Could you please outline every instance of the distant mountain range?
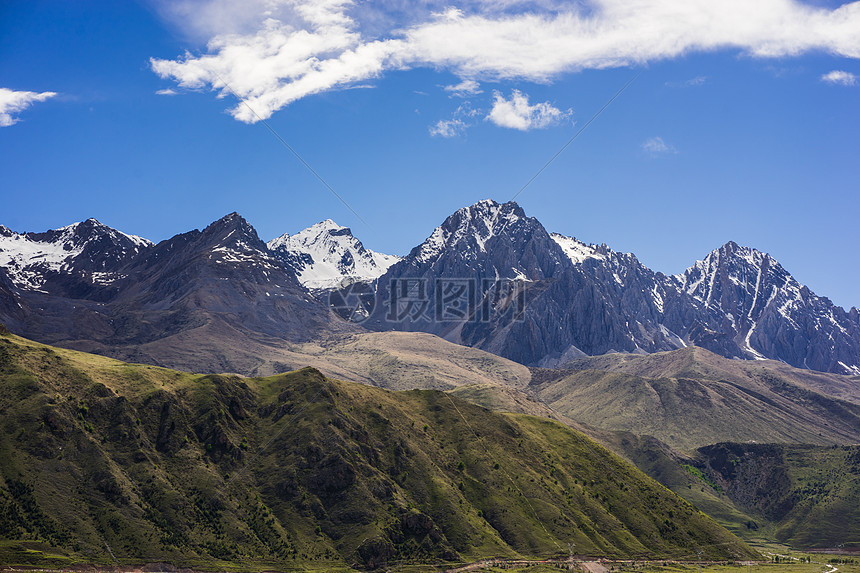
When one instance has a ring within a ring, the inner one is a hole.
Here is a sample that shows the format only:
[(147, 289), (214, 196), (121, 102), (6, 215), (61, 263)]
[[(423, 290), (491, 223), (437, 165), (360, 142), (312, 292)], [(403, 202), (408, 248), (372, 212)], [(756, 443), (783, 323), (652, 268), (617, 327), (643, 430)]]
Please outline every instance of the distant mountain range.
[[(110, 354), (123, 347), (123, 357), (134, 357), (129, 348), (204, 328), (269, 344), (315, 340), (346, 332), (401, 330), (432, 333), (459, 344), (479, 348), (530, 366), (558, 367), (585, 356), (617, 352), (645, 354), (697, 345), (729, 358), (780, 360), (797, 367), (843, 374), (860, 374), (860, 314), (855, 307), (846, 311), (801, 285), (769, 255), (729, 241), (678, 276), (668, 276), (645, 267), (634, 255), (551, 233), (513, 202), (501, 204), (486, 199), (451, 215), (404, 258), (371, 252), (347, 229), (328, 219), (300, 232), (264, 243), (243, 218), (234, 212), (202, 230), (182, 234), (157, 244), (110, 228), (92, 219), (43, 233), (18, 233), (0, 226), (0, 320), (14, 332), (41, 341)], [(332, 301), (357, 307), (338, 314), (353, 318), (353, 323), (342, 321), (329, 307)], [(213, 363), (227, 369), (233, 365), (217, 360)]]

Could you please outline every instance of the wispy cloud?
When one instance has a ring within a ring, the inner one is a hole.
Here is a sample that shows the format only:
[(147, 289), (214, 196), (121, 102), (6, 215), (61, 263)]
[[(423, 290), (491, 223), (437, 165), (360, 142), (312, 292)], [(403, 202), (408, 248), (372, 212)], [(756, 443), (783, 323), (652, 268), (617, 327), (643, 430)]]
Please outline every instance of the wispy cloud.
[(485, 118), (497, 126), (515, 129), (524, 131), (549, 127), (558, 123), (571, 115), (572, 111), (561, 111), (547, 102), (538, 103), (533, 105), (529, 105), (529, 96), (513, 89), (510, 99), (506, 99), (500, 92), (494, 92), (494, 102), (491, 111)]
[(464, 134), (466, 130), (474, 124), (474, 120), (481, 112), (473, 107), (467, 102), (457, 107), (450, 120), (440, 120), (435, 124), (429, 127), (429, 131), (432, 136), (438, 136), (448, 138), (457, 137)]
[(161, 89), (154, 92), (158, 95), (163, 95), (167, 96), (178, 95), (179, 92), (171, 88), (167, 88), (165, 89)]
[(445, 86), (444, 90), (453, 96), (460, 97), (468, 97), (477, 95), (483, 93), (480, 87), (480, 83), (474, 80), (469, 79), (465, 79), (458, 84)]
[(44, 101), (57, 95), (57, 92), (47, 92), (15, 91), (5, 88), (0, 88), (0, 127), (7, 127), (13, 125), (20, 120), (15, 115), (30, 107), (34, 103)]
[(821, 76), (821, 81), (832, 84), (847, 86), (852, 86), (857, 85), (858, 79), (856, 75), (852, 73), (840, 70), (834, 70)]
[[(209, 40), (204, 54), (188, 54), (176, 59), (151, 59), (152, 70), (184, 87), (213, 89), (223, 97), (235, 91), (264, 119), (302, 97), (374, 79), (388, 71), (419, 67), (448, 70), (469, 81), (512, 79), (548, 82), (569, 71), (640, 65), (699, 52), (727, 50), (759, 58), (787, 58), (814, 51), (860, 59), (860, 0), (832, 9), (807, 5), (795, 0), (685, 0), (586, 0), (578, 3), (466, 0), (457, 8), (449, 8), (446, 1), (426, 0), (394, 9), (391, 5), (343, 0), (250, 0), (238, 10), (225, 0), (175, 0), (171, 13), (181, 15), (184, 26)], [(256, 122), (257, 116), (240, 103), (230, 110), (236, 120)]]
[(648, 139), (641, 144), (642, 149), (653, 156), (671, 154), (677, 154), (678, 152), (674, 146), (667, 144), (659, 135)]
[(707, 76), (699, 76), (683, 81), (674, 81), (665, 83), (666, 87), (675, 88), (682, 88), (697, 87), (701, 86), (705, 84), (707, 80)]
[(459, 119), (453, 119), (449, 120), (440, 120), (429, 128), (429, 131), (432, 136), (438, 136), (446, 138), (452, 138), (462, 135), (468, 127), (466, 123)]

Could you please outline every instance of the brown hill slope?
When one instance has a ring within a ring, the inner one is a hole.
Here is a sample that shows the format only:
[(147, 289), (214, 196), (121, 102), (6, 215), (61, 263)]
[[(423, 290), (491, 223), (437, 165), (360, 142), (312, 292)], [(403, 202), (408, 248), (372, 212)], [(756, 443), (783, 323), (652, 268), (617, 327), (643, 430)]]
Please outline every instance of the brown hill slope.
[(853, 378), (803, 371), (785, 366), (776, 367), (770, 362), (743, 362), (724, 359), (702, 349), (692, 347), (675, 351), (648, 355), (608, 355), (577, 360), (573, 369), (565, 371), (534, 370), (530, 389), (547, 405), (576, 421), (610, 430), (625, 430), (641, 435), (651, 435), (675, 448), (690, 449), (722, 441), (827, 444), (848, 444), (860, 442), (860, 402), (851, 402), (818, 392), (826, 391), (856, 399)]

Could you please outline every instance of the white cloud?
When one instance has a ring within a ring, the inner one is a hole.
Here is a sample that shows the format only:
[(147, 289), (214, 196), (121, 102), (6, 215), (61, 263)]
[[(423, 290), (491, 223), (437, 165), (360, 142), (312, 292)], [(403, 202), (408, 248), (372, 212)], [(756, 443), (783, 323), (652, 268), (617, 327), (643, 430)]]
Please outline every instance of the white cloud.
[(852, 73), (840, 70), (834, 70), (821, 76), (821, 81), (828, 83), (846, 86), (853, 86), (857, 84), (857, 76)]
[(15, 91), (5, 88), (0, 88), (0, 127), (7, 127), (19, 122), (18, 118), (13, 115), (25, 110), (34, 103), (44, 101), (57, 95), (55, 92), (44, 92), (40, 93), (27, 91)]
[(517, 90), (513, 90), (510, 100), (506, 100), (502, 94), (494, 91), (494, 102), (493, 107), (486, 119), (498, 126), (526, 131), (527, 130), (545, 128), (558, 123), (572, 114), (570, 110), (563, 112), (546, 102), (529, 105), (528, 96)]
[(678, 152), (676, 148), (664, 142), (664, 140), (660, 137), (651, 137), (641, 144), (642, 149), (652, 155), (673, 154), (677, 154)]
[[(194, 34), (208, 38), (205, 54), (187, 54), (175, 60), (153, 58), (150, 62), (155, 73), (184, 87), (214, 89), (222, 97), (234, 92), (264, 118), (301, 97), (374, 79), (387, 71), (423, 66), (452, 72), (471, 81), (510, 79), (546, 82), (571, 71), (639, 65), (698, 52), (725, 50), (760, 58), (792, 57), (813, 51), (860, 59), (860, 0), (833, 9), (811, 6), (795, 0), (589, 0), (573, 3), (545, 0), (493, 2), (481, 0), (463, 0), (456, 9), (439, 0), (408, 2), (372, 3), (347, 0), (250, 0), (246, 3), (231, 3), (226, 0), (175, 0), (169, 13)], [(253, 122), (258, 119), (241, 103), (230, 111), (240, 121)]]
[(477, 95), (483, 93), (480, 87), (480, 83), (474, 80), (466, 79), (457, 84), (445, 86), (444, 90), (454, 96), (459, 97), (467, 97)]
[(231, 34), (215, 36), (208, 44), (209, 54), (197, 57), (188, 53), (179, 60), (151, 59), (152, 68), (161, 77), (175, 79), (180, 87), (198, 89), (209, 86), (223, 97), (234, 93), (249, 104), (238, 103), (229, 111), (236, 119), (249, 123), (268, 118), (274, 112), (303, 97), (334, 88), (343, 88), (378, 76), (385, 68), (397, 67), (390, 59), (397, 50), (397, 41), (377, 41), (363, 42), (352, 21), (345, 13), (346, 0), (325, 0), (320, 2), (296, 2), (291, 20), (301, 22), (301, 27), (272, 18), (267, 18), (260, 29), (251, 34)]
[(158, 95), (165, 95), (167, 96), (178, 95), (179, 92), (171, 88), (167, 88), (165, 89), (157, 90), (155, 93)]

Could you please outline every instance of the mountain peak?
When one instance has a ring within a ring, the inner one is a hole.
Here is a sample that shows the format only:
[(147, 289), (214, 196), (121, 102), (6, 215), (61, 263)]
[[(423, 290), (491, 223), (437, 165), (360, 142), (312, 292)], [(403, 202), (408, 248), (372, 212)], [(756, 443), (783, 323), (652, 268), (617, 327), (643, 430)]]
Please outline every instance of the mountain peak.
[(765, 258), (775, 262), (775, 261), (768, 253), (761, 251), (752, 247), (741, 245), (733, 241), (729, 241), (721, 247), (713, 252), (728, 257), (732, 257), (745, 260), (751, 264), (759, 265)]
[(720, 302), (722, 282), (726, 281), (730, 284), (747, 289), (757, 289), (763, 286), (762, 279), (768, 279), (780, 288), (788, 288), (793, 291), (799, 291), (800, 285), (781, 266), (778, 261), (766, 253), (751, 247), (739, 245), (732, 240), (712, 251), (703, 259), (698, 261), (684, 272), (676, 277), (683, 285), (683, 290), (710, 306)]
[(764, 265), (779, 266), (778, 262), (768, 254), (751, 247), (740, 245), (734, 241), (729, 241), (723, 245), (711, 251), (702, 259), (697, 261), (683, 273), (675, 276), (683, 282), (683, 277), (693, 274), (719, 272), (719, 269), (742, 266), (752, 270), (760, 269)]
[(244, 246), (257, 250), (266, 251), (265, 243), (260, 238), (257, 234), (257, 230), (240, 215), (236, 211), (224, 216), (210, 224), (204, 229), (202, 234), (208, 237), (208, 242), (214, 245), (221, 245), (243, 243), (249, 243)]
[(298, 238), (313, 237), (323, 234), (327, 234), (333, 236), (353, 236), (350, 228), (339, 225), (331, 219), (326, 219), (307, 228), (293, 235), (294, 239)]
[(53, 231), (48, 231), (48, 233), (62, 233), (78, 235), (83, 235), (92, 233), (105, 234), (125, 234), (101, 222), (97, 219), (92, 217), (84, 220), (61, 227)]
[(527, 222), (532, 225), (541, 225), (535, 219), (527, 217), (523, 209), (516, 203), (512, 201), (501, 204), (491, 199), (484, 199), (470, 206), (459, 209), (451, 215), (418, 247), (412, 251), (419, 263), (427, 262), (437, 257), (446, 250), (455, 249), (474, 255), (480, 252), (486, 252), (486, 243), (494, 237), (510, 232), (514, 226)]
[(483, 199), (470, 206), (459, 209), (456, 213), (461, 213), (476, 218), (491, 216), (497, 216), (501, 214), (505, 214), (521, 218), (526, 218), (524, 210), (514, 201), (500, 203), (491, 199)]
[(217, 225), (217, 226), (230, 225), (244, 224), (248, 224), (247, 222), (241, 215), (234, 211), (224, 216), (210, 224), (209, 227)]
[[(750, 358), (776, 357), (798, 366), (837, 371), (841, 370), (850, 371), (853, 366), (836, 354), (832, 342), (837, 338), (849, 339), (851, 327), (846, 327), (850, 321), (844, 310), (834, 307), (829, 300), (817, 296), (801, 284), (767, 253), (730, 241), (674, 278), (679, 281), (682, 290), (704, 305), (706, 309), (726, 317), (723, 329)], [(830, 340), (826, 347), (810, 351), (809, 334), (829, 332)]]
[(242, 216), (235, 212), (233, 212), (209, 224), (203, 231), (203, 235), (209, 235), (213, 241), (218, 242), (232, 237), (237, 233), (250, 239), (255, 243), (261, 242), (255, 229)]
[(347, 228), (338, 224), (331, 219), (326, 219), (322, 221), (311, 226), (310, 228), (318, 228), (328, 230), (341, 230)]

